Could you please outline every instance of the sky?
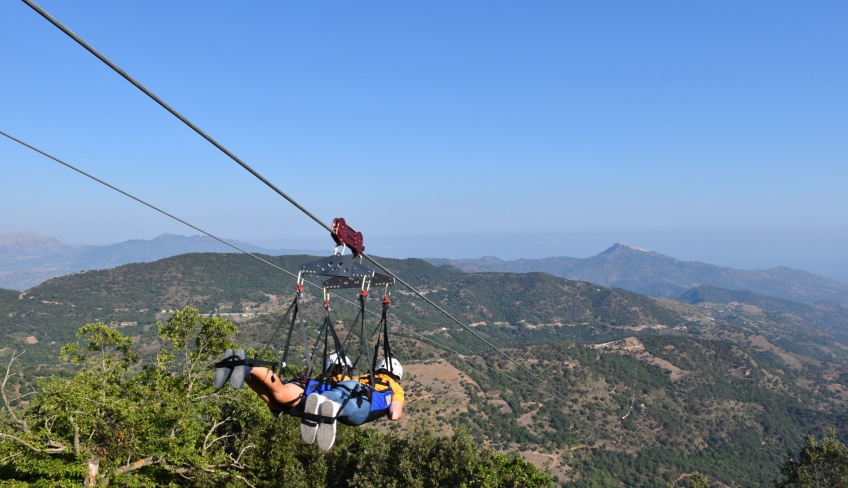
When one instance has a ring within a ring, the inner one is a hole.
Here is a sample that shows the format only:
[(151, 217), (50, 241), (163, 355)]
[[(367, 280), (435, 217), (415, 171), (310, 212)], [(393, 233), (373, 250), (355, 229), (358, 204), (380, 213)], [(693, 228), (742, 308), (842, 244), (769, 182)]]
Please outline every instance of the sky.
[[(630, 243), (681, 259), (746, 269), (786, 266), (811, 271), (848, 283), (848, 28), (848, 4), (841, 2), (551, 2), (285, 2), (161, 1), (129, 2), (40, 0), (40, 5), (325, 222), (339, 216), (365, 235), (366, 251), (380, 256), (470, 258), (491, 255), (505, 259), (595, 255), (616, 242)], [(326, 232), (21, 2), (0, 2), (0, 129), (159, 206), (212, 233), (266, 247), (331, 250)], [(33, 231), (76, 244), (107, 244), (169, 232), (191, 236), (197, 233), (3, 138), (0, 143), (0, 232)]]

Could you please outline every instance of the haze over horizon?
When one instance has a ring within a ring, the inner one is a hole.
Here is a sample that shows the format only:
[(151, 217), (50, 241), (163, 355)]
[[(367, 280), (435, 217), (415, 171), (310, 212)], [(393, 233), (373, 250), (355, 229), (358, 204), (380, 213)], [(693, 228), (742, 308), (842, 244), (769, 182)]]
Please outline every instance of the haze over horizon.
[[(585, 256), (552, 255), (527, 258), (522, 256), (506, 258), (489, 254), (483, 254), (476, 256), (434, 256), (426, 255), (426, 251), (431, 250), (436, 246), (416, 246), (412, 251), (421, 251), (420, 255), (394, 255), (390, 253), (375, 253), (380, 256), (387, 257), (402, 258), (413, 257), (427, 259), (475, 259), (487, 257), (493, 257), (506, 261), (510, 261), (518, 259), (530, 259), (557, 258), (563, 257), (585, 259), (608, 251), (619, 245), (646, 252), (657, 252), (657, 251), (630, 243), (619, 241), (607, 245)], [(293, 253), (321, 254), (323, 251), (330, 252), (330, 247), (325, 245), (312, 249), (296, 249), (272, 244), (265, 246), (255, 243), (250, 243), (229, 237), (221, 237), (225, 240), (242, 247), (246, 246), (250, 252), (268, 252), (274, 254), (281, 252), (285, 254)], [(743, 270), (766, 269), (780, 267), (784, 267), (811, 272), (833, 279), (844, 284), (848, 284), (848, 280), (843, 280), (825, 273), (819, 273), (810, 269), (796, 268), (780, 264), (780, 265), (757, 268), (736, 267), (724, 264), (705, 261), (697, 259), (682, 259), (678, 256), (659, 252), (659, 254), (686, 262), (699, 262), (710, 265)], [(81, 243), (68, 243), (54, 237), (22, 230), (22, 234), (31, 234), (37, 240), (41, 238), (54, 239), (60, 243), (75, 246), (99, 246), (106, 247), (126, 243), (127, 241), (91, 244)], [(180, 234), (162, 233), (149, 239), (140, 238), (134, 240), (153, 242), (169, 236), (175, 236), (179, 238), (187, 238), (206, 237), (199, 234)], [(0, 232), (0, 249), (14, 240), (16, 233), (6, 233)], [(402, 253), (403, 249), (397, 249), (398, 253)], [(231, 252), (238, 252), (234, 248)]]
[[(391, 257), (498, 258), (587, 257), (623, 241), (683, 260), (746, 269), (788, 266), (848, 282), (848, 194), (848, 93), (848, 32), (843, 28), (848, 6), (837, 1), (811, 5), (721, 2), (700, 5), (663, 2), (649, 5), (615, 2), (606, 5), (431, 2), (425, 5), (206, 4), (206, 8), (160, 1), (132, 4), (90, 0), (70, 3), (47, 0), (38, 3), (325, 221), (341, 215), (365, 235), (368, 252)], [(0, 3), (0, 128), (214, 233), (268, 248), (330, 249), (327, 234), (21, 3)], [(2, 176), (0, 232), (29, 230), (75, 244), (107, 244), (192, 231), (5, 139), (0, 141)]]

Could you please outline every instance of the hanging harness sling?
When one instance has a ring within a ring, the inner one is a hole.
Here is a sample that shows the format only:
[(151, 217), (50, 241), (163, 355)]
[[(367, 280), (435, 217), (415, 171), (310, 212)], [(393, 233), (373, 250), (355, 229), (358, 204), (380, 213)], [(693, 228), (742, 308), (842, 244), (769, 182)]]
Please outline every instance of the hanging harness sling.
[[(243, 365), (252, 366), (265, 366), (271, 368), (278, 367), (280, 372), (288, 365), (286, 363), (288, 351), (288, 345), (291, 338), (291, 333), (295, 322), (299, 316), (299, 308), (300, 292), (299, 290), (294, 299), (282, 317), (277, 327), (269, 340), (265, 343), (257, 356), (261, 358), (269, 345), (290, 314), (292, 314), (292, 325), (290, 329), (286, 345), (286, 351), (281, 361), (270, 361), (258, 359), (241, 359), (235, 356), (226, 357), (214, 365), (215, 369), (223, 367), (230, 368)], [(305, 355), (309, 354), (308, 347), (305, 347)], [(305, 326), (302, 322), (302, 317), (301, 322), (304, 332), (305, 339)]]
[[(313, 351), (317, 350), (323, 335), (324, 348), (323, 363), (325, 367), (321, 374), (313, 378), (305, 376), (289, 382), (298, 382), (304, 390), (303, 398), (314, 392), (320, 394), (332, 388), (340, 388), (348, 391), (350, 395), (339, 410), (340, 414), (348, 402), (366, 400), (371, 404), (366, 422), (370, 422), (387, 414), (392, 393), (389, 385), (375, 375), (376, 364), (382, 339), (384, 358), (391, 358), (391, 349), (388, 338), (388, 325), (389, 291), (394, 282), (392, 277), (375, 273), (361, 285), (343, 278), (335, 277), (324, 282), (325, 318)], [(352, 325), (359, 325), (359, 334), (368, 365), (369, 384), (358, 384), (352, 389), (338, 382), (336, 378), (344, 378), (355, 369), (362, 355), (358, 356), (351, 366), (342, 356), (354, 327), (350, 328), (343, 344), (340, 342), (330, 315), (329, 298), (329, 289), (350, 288), (361, 286), (359, 297), (360, 307)], [(386, 290), (380, 322), (372, 334), (367, 334), (365, 321), (368, 290), (370, 284), (385, 286)], [(337, 419), (304, 412), (304, 401), (280, 413), (287, 414), (318, 423), (332, 423)], [(327, 368), (327, 356), (330, 336), (340, 362)], [(382, 330), (382, 338), (379, 334), (372, 360), (369, 342), (371, 336)], [(379, 391), (371, 385), (379, 384), (385, 387), (385, 391)], [(339, 418), (339, 422), (351, 425), (343, 418)]]
[[(339, 339), (332, 321), (328, 301), (325, 300), (325, 319), (321, 328), (313, 351), (320, 345), (323, 335), (323, 368), (321, 373), (313, 378), (311, 374), (312, 370), (311, 365), (306, 375), (286, 382), (299, 384), (303, 390), (302, 400), (312, 393), (321, 394), (336, 386), (336, 379), (343, 379), (349, 377), (352, 373), (352, 366), (349, 365), (349, 361), (344, 353), (344, 347)], [(304, 412), (305, 402), (300, 401), (293, 406), (282, 410), (279, 415), (288, 415), (319, 423), (330, 423), (335, 422), (335, 418), (325, 417), (315, 414)], [(328, 365), (327, 361), (330, 336), (332, 339), (338, 362)]]
[[(214, 367), (233, 367), (242, 365), (278, 368), (280, 377), (285, 369), (294, 377), (298, 374), (290, 368), (288, 357), (295, 328), (299, 325), (304, 346), (303, 358), (307, 373), (284, 383), (299, 384), (303, 389), (302, 400), (312, 393), (323, 393), (334, 387), (347, 389), (351, 394), (345, 404), (352, 399), (367, 398), (371, 405), (367, 422), (387, 414), (391, 390), (386, 382), (376, 380), (387, 389), (379, 392), (375, 388), (375, 371), (380, 348), (381, 338), (379, 334), (372, 361), (369, 340), (365, 326), (365, 302), (370, 286), (385, 286), (382, 316), (375, 333), (382, 328), (383, 353), (391, 369), (391, 352), (388, 336), (387, 316), (390, 290), (395, 281), (393, 277), (376, 273), (360, 261), (364, 248), (362, 234), (348, 227), (343, 219), (335, 219), (331, 234), (337, 246), (334, 255), (301, 265), (297, 280), (297, 289), (295, 297), (270, 338), (264, 345), (257, 356), (262, 358), (266, 350), (291, 315), (281, 360), (277, 362), (258, 359), (241, 359), (233, 356), (216, 363)], [(309, 341), (301, 307), (305, 274), (330, 277), (323, 284), (325, 316), (314, 347), (310, 353)], [(340, 341), (331, 317), (329, 304), (330, 290), (360, 288), (360, 308), (346, 337), (344, 344)], [(359, 384), (352, 390), (342, 385), (337, 385), (338, 380), (351, 376), (359, 358), (351, 364), (345, 352), (347, 342), (358, 320), (360, 327), (361, 347), (365, 351), (368, 367), (369, 385)], [(336, 419), (304, 412), (304, 401), (299, 401), (294, 406), (281, 410), (278, 415), (287, 414), (318, 423), (334, 423)], [(312, 377), (314, 370), (313, 358), (323, 338), (322, 370), (319, 375)], [(330, 337), (337, 357), (333, 364), (327, 364)], [(350, 249), (352, 254), (345, 255), (345, 249)]]
[[(369, 385), (364, 387), (370, 392), (371, 409), (365, 422), (370, 422), (387, 414), (388, 413), (392, 395), (391, 385), (385, 382), (380, 378), (375, 378), (374, 371), (376, 370), (381, 342), (381, 337), (378, 335), (370, 370), (370, 381)], [(391, 358), (393, 357), (389, 340), (387, 315), (390, 302), (388, 288), (382, 302), (382, 309), (381, 318), (377, 328), (378, 332), (382, 327), (382, 342), (383, 356), (388, 370), (393, 376)], [(384, 386), (384, 390), (380, 391), (375, 387), (378, 385)]]
[[(330, 278), (323, 283), (325, 317), (313, 351), (316, 351), (323, 338), (322, 373), (313, 378), (313, 354), (305, 353), (308, 365), (307, 374), (288, 382), (300, 384), (304, 391), (302, 399), (312, 393), (322, 393), (333, 387), (338, 380), (351, 376), (353, 367), (345, 354), (345, 345), (340, 341), (331, 317), (329, 301), (331, 289), (354, 288), (361, 288), (361, 306), (355, 322), (358, 318), (364, 328), (364, 298), (375, 274), (373, 270), (354, 259), (363, 250), (361, 234), (354, 232), (344, 224), (343, 218), (334, 223), (334, 231), (338, 230), (339, 236), (334, 232), (333, 237), (337, 244), (342, 246), (341, 254), (336, 253), (332, 256), (301, 265), (298, 277), (298, 290), (301, 294), (304, 275), (326, 276)], [(304, 402), (300, 401), (294, 406), (284, 410), (280, 413), (296, 416), (304, 419), (322, 423), (334, 420), (304, 412)], [(330, 337), (337, 356), (337, 363), (327, 364)], [(292, 322), (284, 350), (283, 363), (286, 360), (294, 325)], [(351, 240), (353, 255), (343, 255), (347, 240)], [(304, 339), (304, 344), (308, 349), (305, 325), (301, 329)]]
[[(389, 383), (383, 381), (380, 377), (375, 375), (376, 366), (382, 340), (384, 358), (386, 359), (387, 367), (391, 373), (391, 348), (389, 343), (387, 314), (389, 306), (389, 297), (387, 292), (383, 300), (383, 308), (380, 321), (374, 332), (382, 331), (382, 338), (379, 334), (372, 359), (370, 355), (370, 347), (366, 342), (368, 337), (365, 333), (364, 322), (361, 322), (361, 333), (365, 350), (369, 363), (369, 384), (358, 383), (352, 388), (342, 384), (338, 384), (333, 387), (346, 390), (349, 395), (338, 412), (342, 412), (346, 404), (351, 401), (369, 401), (369, 413), (364, 423), (370, 422), (388, 414), (393, 393)], [(314, 416), (318, 418), (317, 422), (329, 423), (331, 420), (324, 417)], [(365, 295), (360, 295), (361, 309), (364, 313), (364, 301)], [(340, 417), (338, 421), (347, 425), (359, 425), (351, 423)], [(379, 391), (374, 385), (380, 385), (385, 388)]]

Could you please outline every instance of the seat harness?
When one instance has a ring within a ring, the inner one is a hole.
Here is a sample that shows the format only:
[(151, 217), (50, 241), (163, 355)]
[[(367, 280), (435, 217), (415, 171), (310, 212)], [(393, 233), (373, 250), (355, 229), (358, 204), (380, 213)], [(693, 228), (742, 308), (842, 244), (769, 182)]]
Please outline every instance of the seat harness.
[[(339, 218), (334, 220), (331, 234), (336, 244), (334, 255), (301, 265), (298, 276), (295, 296), (273, 333), (257, 355), (260, 359), (285, 323), (289, 324), (281, 361), (270, 361), (258, 359), (242, 359), (232, 356), (217, 362), (214, 367), (232, 367), (243, 365), (277, 368), (280, 378), (284, 370), (297, 377), (297, 372), (290, 368), (288, 357), (295, 328), (299, 328), (304, 346), (303, 359), (307, 369), (306, 373), (284, 383), (298, 383), (304, 390), (302, 399), (312, 393), (323, 393), (337, 385), (333, 378), (351, 376), (361, 354), (351, 366), (345, 351), (348, 339), (358, 321), (362, 348), (365, 352), (368, 366), (369, 385), (361, 384), (352, 390), (348, 400), (365, 396), (372, 403), (368, 421), (381, 417), (388, 412), (388, 396), (392, 390), (379, 392), (374, 389), (376, 364), (382, 342), (383, 355), (391, 374), (391, 349), (389, 343), (387, 320), (390, 290), (395, 281), (394, 277), (381, 274), (362, 264), (362, 254), (364, 250), (362, 235), (346, 225), (344, 219)], [(305, 275), (328, 276), (323, 285), (325, 316), (314, 347), (310, 348), (306, 325), (302, 314), (303, 284)], [(331, 317), (330, 290), (360, 288), (358, 313), (343, 343), (340, 341)], [(373, 334), (367, 335), (365, 326), (366, 300), (370, 286), (385, 286), (381, 319)], [(336, 419), (304, 412), (304, 402), (300, 401), (294, 406), (280, 411), (279, 415), (287, 414), (318, 423), (333, 423)], [(323, 341), (322, 372), (313, 378), (315, 353)], [(338, 358), (335, 364), (327, 365), (330, 338)], [(372, 360), (369, 342), (369, 338), (382, 329), (382, 339), (379, 333)], [(351, 249), (352, 253), (345, 255), (345, 249)], [(381, 385), (390, 386), (385, 382), (378, 380)]]

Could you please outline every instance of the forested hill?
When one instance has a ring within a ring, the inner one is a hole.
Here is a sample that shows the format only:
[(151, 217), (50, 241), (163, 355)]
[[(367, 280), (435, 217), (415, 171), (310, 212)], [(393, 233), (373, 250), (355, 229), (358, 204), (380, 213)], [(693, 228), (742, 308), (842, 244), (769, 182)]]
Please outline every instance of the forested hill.
[(824, 328), (843, 340), (848, 341), (848, 309), (832, 302), (824, 301), (808, 304), (766, 296), (747, 291), (731, 290), (705, 285), (692, 289), (681, 295), (678, 300), (693, 304), (711, 303), (716, 304), (744, 304), (756, 307), (768, 313), (776, 315), (781, 314), (796, 317), (814, 325)]
[[(153, 338), (155, 320), (167, 317), (171, 310), (192, 306), (204, 313), (218, 313), (237, 320), (271, 318), (292, 300), (295, 279), (247, 255), (203, 253), (181, 255), (150, 263), (126, 265), (106, 270), (84, 272), (52, 279), (24, 293), (7, 291), (0, 298), (0, 345), (10, 347), (29, 346), (35, 355), (56, 356), (47, 350), (56, 350), (71, 339), (80, 325), (98, 320), (124, 328), (127, 334)], [(467, 274), (451, 268), (439, 268), (417, 259), (398, 260), (384, 259), (385, 264), (454, 314), (475, 325), (482, 334), (514, 341), (535, 331), (546, 330), (552, 338), (567, 331), (567, 337), (597, 335), (607, 326), (626, 325), (653, 325), (676, 326), (685, 322), (681, 317), (646, 297), (622, 290), (608, 289), (587, 283), (570, 281), (540, 273), (522, 274)], [(450, 331), (459, 328), (437, 311), (399, 287), (393, 296), (393, 315), (424, 334), (444, 327)], [(296, 273), (299, 265), (317, 257), (301, 255), (263, 258)], [(319, 290), (306, 286), (307, 304), (314, 317), (321, 319)], [(444, 338), (451, 345), (472, 347), (474, 343), (469, 334)], [(342, 318), (351, 316), (355, 308), (335, 300), (334, 305)], [(378, 301), (371, 297), (368, 305), (377, 311)]]
[(675, 297), (691, 288), (705, 284), (735, 290), (750, 290), (760, 294), (806, 303), (827, 300), (848, 306), (848, 285), (823, 276), (808, 272), (782, 267), (759, 270), (741, 270), (693, 261), (685, 261), (627, 244), (618, 243), (597, 255), (586, 258), (556, 257), (540, 259), (522, 259), (506, 261), (491, 257), (455, 260), (428, 258), (428, 262), (437, 265), (450, 265), (469, 272), (544, 272), (569, 279), (587, 281), (611, 287), (616, 287), (654, 296)]

